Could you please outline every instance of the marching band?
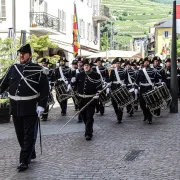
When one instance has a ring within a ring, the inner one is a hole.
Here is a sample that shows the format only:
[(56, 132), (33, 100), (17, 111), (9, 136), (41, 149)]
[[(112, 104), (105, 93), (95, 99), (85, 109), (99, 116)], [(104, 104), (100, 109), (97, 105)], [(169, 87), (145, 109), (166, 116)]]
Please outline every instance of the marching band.
[[(105, 104), (111, 102), (117, 117), (117, 122), (122, 124), (123, 112), (125, 108), (131, 118), (140, 104), (144, 117), (143, 121), (147, 121), (152, 125), (152, 116), (158, 117), (161, 116), (162, 109), (168, 108), (171, 103), (170, 85), (171, 75), (171, 58), (165, 60), (165, 67), (162, 66), (160, 57), (154, 57), (152, 60), (148, 57), (138, 60), (125, 60), (120, 57), (116, 57), (112, 62), (109, 68), (102, 64), (106, 62), (100, 57), (93, 62), (88, 59), (78, 58), (73, 60), (71, 69), (66, 63), (68, 62), (65, 57), (61, 57), (58, 61), (59, 65), (56, 69), (51, 69), (49, 61), (46, 57), (41, 60), (42, 67), (37, 64), (32, 63), (31, 59), (32, 55), (30, 45), (28, 44), (20, 48), (20, 64), (16, 64), (10, 67), (7, 73), (0, 81), (0, 94), (8, 89), (13, 119), (17, 136), (21, 148), (20, 159), (20, 166), (18, 166), (19, 171), (26, 170), (32, 158), (36, 158), (35, 149), (35, 144), (37, 132), (38, 117), (47, 122), (50, 105), (54, 104), (54, 100), (52, 91), (55, 90), (57, 100), (60, 106), (62, 116), (66, 116), (68, 99), (72, 98), (75, 106), (75, 110), (78, 111), (78, 122), (84, 122), (85, 126), (85, 138), (88, 142), (93, 136), (93, 127), (95, 110), (102, 115), (105, 113)], [(178, 75), (177, 79), (180, 87), (180, 66), (178, 66)]]

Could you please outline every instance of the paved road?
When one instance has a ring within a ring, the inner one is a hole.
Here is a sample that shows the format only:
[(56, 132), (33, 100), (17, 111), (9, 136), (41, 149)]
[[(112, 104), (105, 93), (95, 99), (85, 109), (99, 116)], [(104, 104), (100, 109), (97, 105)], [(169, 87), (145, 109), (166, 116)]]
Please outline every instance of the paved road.
[(90, 179), (123, 180), (180, 180), (180, 119), (179, 114), (168, 114), (168, 111), (165, 112), (162, 118), (153, 120), (153, 124), (151, 125), (142, 122), (143, 118), (141, 110), (139, 111), (130, 119), (125, 112), (122, 124), (117, 124), (115, 115), (112, 107), (108, 107), (104, 116), (96, 115), (95, 117), (94, 136), (92, 141), (88, 142), (84, 139), (84, 124), (77, 124), (77, 119), (74, 119), (63, 131), (59, 132), (59, 130), (69, 119), (75, 113), (73, 105), (69, 104), (67, 116), (62, 118), (60, 114), (60, 110), (57, 105), (51, 112), (50, 117), (50, 121), (42, 122), (43, 146), (43, 155), (40, 155), (39, 138), (36, 145), (37, 147), (38, 158), (34, 161), (26, 172), (21, 173), (17, 173), (16, 168), (18, 163), (19, 147), (14, 131), (13, 123), (0, 125), (0, 180), (57, 180)]

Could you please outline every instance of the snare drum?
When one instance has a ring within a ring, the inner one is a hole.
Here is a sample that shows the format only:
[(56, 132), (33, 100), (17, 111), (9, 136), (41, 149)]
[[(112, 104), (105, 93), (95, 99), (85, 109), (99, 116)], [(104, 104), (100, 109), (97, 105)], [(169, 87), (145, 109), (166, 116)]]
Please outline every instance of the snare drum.
[(123, 108), (130, 104), (134, 102), (134, 96), (133, 98), (132, 93), (130, 93), (126, 87), (122, 87), (122, 86), (118, 88), (112, 92), (111, 93), (111, 98), (117, 103), (120, 108)]
[(159, 92), (164, 100), (165, 100), (166, 103), (172, 100), (172, 98), (168, 88), (167, 88), (166, 84), (163, 84), (159, 86), (156, 88), (160, 91)]
[(58, 102), (61, 102), (70, 98), (70, 97), (67, 91), (67, 85), (64, 83), (62, 83), (55, 86), (56, 95)]
[(104, 89), (99, 95), (99, 99), (103, 105), (104, 105), (109, 102), (110, 102), (111, 98), (109, 93), (107, 96), (106, 91), (106, 89)]
[(49, 92), (47, 106), (49, 106), (55, 104), (55, 102), (52, 92)]
[(151, 112), (156, 110), (159, 109), (164, 106), (162, 95), (160, 94), (158, 89), (156, 88), (148, 92), (143, 94), (143, 97), (145, 101), (147, 106), (150, 110)]

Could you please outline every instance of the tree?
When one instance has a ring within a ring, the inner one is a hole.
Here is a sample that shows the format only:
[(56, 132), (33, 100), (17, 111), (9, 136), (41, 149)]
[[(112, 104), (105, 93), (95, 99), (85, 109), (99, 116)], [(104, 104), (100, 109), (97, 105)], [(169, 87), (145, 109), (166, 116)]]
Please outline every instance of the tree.
[(180, 39), (178, 39), (177, 42), (177, 56), (180, 57)]
[(108, 49), (108, 44), (107, 33), (104, 33), (102, 37), (100, 39), (100, 47), (102, 51), (107, 51)]

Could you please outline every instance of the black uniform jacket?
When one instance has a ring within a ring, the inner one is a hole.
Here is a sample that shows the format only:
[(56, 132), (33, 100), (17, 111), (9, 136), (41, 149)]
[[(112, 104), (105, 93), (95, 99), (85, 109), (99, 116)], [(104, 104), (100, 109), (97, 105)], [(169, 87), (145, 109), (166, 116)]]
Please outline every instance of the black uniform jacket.
[[(63, 74), (65, 78), (65, 80), (67, 80), (70, 85), (71, 77), (71, 69), (67, 66), (61, 66)], [(55, 84), (56, 85), (63, 82), (62, 80), (57, 80), (62, 78), (60, 73), (59, 68), (56, 68), (55, 70), (55, 74), (54, 81), (56, 81)]]
[(85, 95), (95, 95), (98, 91), (102, 89), (102, 82), (99, 74), (93, 71), (91, 71), (87, 73), (83, 71), (83, 72), (78, 73), (76, 77), (76, 81), (75, 83), (77, 87), (77, 90), (78, 94)]
[[(99, 66), (101, 67), (98, 66), (99, 70), (103, 79), (105, 82), (109, 82), (109, 74), (107, 68), (103, 66)], [(98, 74), (96, 67), (97, 66), (93, 67), (93, 71), (97, 72)]]
[[(34, 99), (28, 100), (14, 100), (10, 98), (11, 112), (12, 115), (17, 116), (36, 115), (36, 109), (37, 105), (46, 108), (48, 98), (49, 88), (48, 80), (46, 75), (41, 71), (42, 67), (37, 64), (31, 63), (27, 65), (16, 64), (16, 65), (18, 69), (26, 79), (30, 86), (39, 93), (39, 97)], [(27, 84), (21, 76), (16, 69), (14, 65), (12, 65), (9, 69), (7, 73), (2, 79), (2, 84), (0, 88), (0, 93), (1, 93), (8, 89), (10, 95), (13, 96), (27, 97), (36, 95), (37, 93), (32, 90)]]
[[(111, 71), (110, 78), (111, 83), (112, 81), (111, 89), (114, 90), (121, 86), (121, 85), (116, 83), (117, 81), (115, 71), (113, 68)], [(118, 68), (120, 69), (116, 69), (118, 70), (118, 74), (120, 78), (120, 79), (124, 84), (125, 77), (125, 73), (124, 68)]]

